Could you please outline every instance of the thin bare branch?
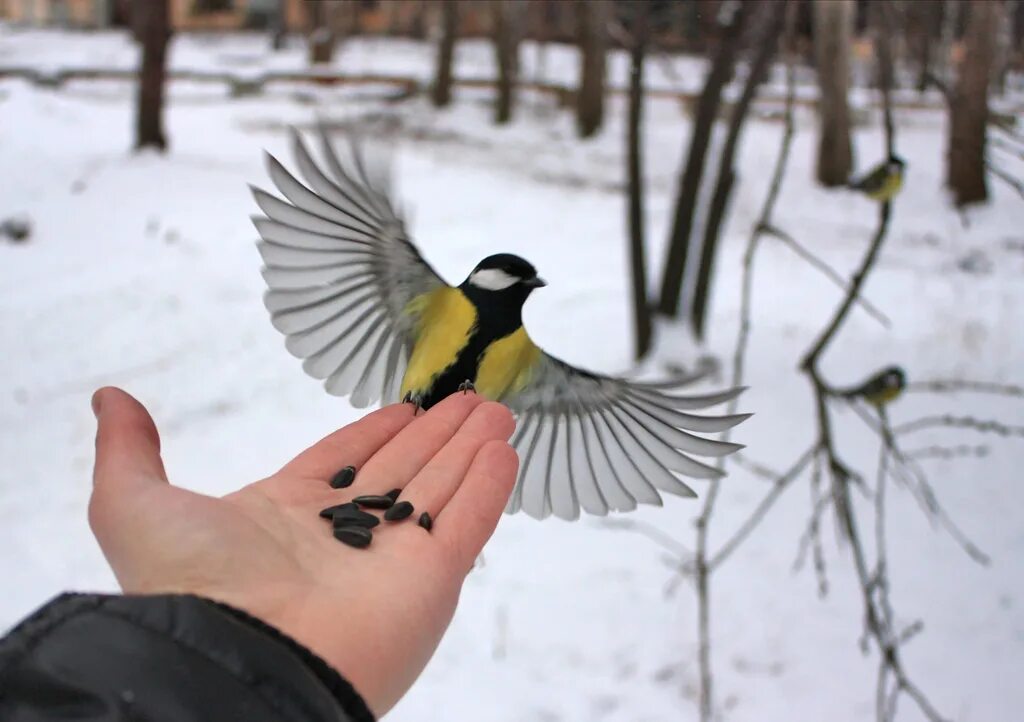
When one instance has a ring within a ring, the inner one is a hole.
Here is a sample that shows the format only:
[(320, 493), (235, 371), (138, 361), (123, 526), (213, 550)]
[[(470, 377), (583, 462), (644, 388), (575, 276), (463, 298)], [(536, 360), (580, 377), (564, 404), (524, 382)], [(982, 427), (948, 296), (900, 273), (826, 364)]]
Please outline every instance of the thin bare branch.
[(1002, 384), (991, 382), (952, 379), (948, 380), (932, 380), (912, 382), (907, 385), (907, 391), (920, 392), (949, 393), (963, 391), (1019, 397), (1024, 398), (1024, 387), (1011, 384)]
[(754, 460), (750, 458), (741, 451), (737, 451), (732, 455), (730, 460), (737, 466), (747, 471), (768, 481), (774, 482), (783, 474), (768, 467), (762, 463)]
[(923, 631), (924, 627), (923, 621), (918, 619), (913, 622), (902, 630), (899, 635), (898, 641), (901, 646), (909, 642), (916, 636)]
[(990, 450), (987, 445), (959, 445), (948, 447), (934, 445), (905, 452), (906, 459), (917, 461), (936, 459), (947, 460), (966, 457), (981, 458), (988, 456)]
[(993, 147), (1004, 152), (1015, 156), (1019, 159), (1024, 160), (1024, 149), (1023, 149), (1004, 139), (998, 136), (990, 136), (986, 141)]
[[(867, 415), (866, 411), (855, 405), (853, 407), (861, 418), (881, 439), (884, 447), (890, 451), (897, 463), (892, 471), (911, 492), (926, 516), (945, 529), (971, 559), (982, 566), (989, 566), (991, 558), (975, 544), (959, 527), (941, 504), (926, 474), (919, 464), (901, 449), (894, 431), (886, 417), (882, 416), (877, 420)], [(928, 447), (932, 449), (939, 449), (943, 447)]]
[[(765, 234), (769, 235), (781, 241), (814, 268), (818, 270), (830, 280), (839, 288), (845, 292), (849, 292), (849, 284), (841, 274), (798, 242), (789, 234), (775, 226), (766, 226), (763, 230)], [(891, 321), (885, 314), (872, 303), (863, 297), (857, 297), (857, 303), (868, 313), (887, 329), (891, 327)]]
[(725, 561), (762, 521), (767, 513), (781, 495), (799, 476), (819, 450), (819, 446), (812, 446), (783, 474), (775, 479), (771, 489), (762, 499), (753, 511), (731, 536), (708, 561), (708, 566), (712, 571)]
[(826, 597), (829, 589), (827, 575), (827, 571), (821, 539), (821, 518), (832, 503), (832, 496), (821, 494), (821, 482), (822, 472), (821, 455), (820, 450), (814, 457), (809, 488), (811, 493), (811, 512), (807, 527), (798, 541), (797, 553), (793, 565), (793, 572), (799, 571), (803, 566), (808, 550), (812, 552), (813, 566), (818, 584), (818, 592), (820, 597)]
[(1024, 199), (1024, 181), (1011, 175), (1009, 172), (987, 159), (986, 158), (985, 165), (986, 169), (994, 176), (1003, 182), (1018, 193)]
[(922, 417), (918, 419), (894, 426), (892, 430), (895, 435), (901, 436), (928, 429), (941, 428), (953, 428), (970, 429), (982, 433), (991, 433), (1006, 437), (1024, 437), (1024, 426), (1009, 425), (993, 420), (984, 420), (969, 416), (955, 416), (946, 414)]

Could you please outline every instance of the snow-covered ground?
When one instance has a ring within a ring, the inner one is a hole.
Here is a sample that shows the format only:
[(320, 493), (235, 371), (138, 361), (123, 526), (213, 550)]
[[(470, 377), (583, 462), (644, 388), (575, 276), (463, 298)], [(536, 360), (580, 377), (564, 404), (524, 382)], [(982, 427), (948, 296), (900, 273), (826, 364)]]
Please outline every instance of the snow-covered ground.
[[(260, 97), (230, 100), (219, 86), (172, 84), (166, 123), (173, 148), (167, 156), (129, 154), (133, 87), (121, 82), (75, 82), (57, 92), (0, 80), (0, 218), (25, 213), (35, 224), (30, 243), (0, 246), (0, 615), (2, 629), (60, 590), (116, 588), (85, 521), (94, 428), (88, 398), (99, 384), (121, 384), (149, 405), (162, 431), (167, 468), (176, 484), (218, 495), (269, 472), (313, 440), (359, 415), (303, 374), (265, 317), (247, 182), (267, 185), (260, 150), (286, 156), (286, 125), (308, 126), (317, 116), (360, 120), (397, 140), (397, 178), (423, 252), (450, 280), (459, 280), (483, 254), (505, 249), (529, 257), (551, 284), (526, 307), (526, 323), (536, 340), (565, 359), (606, 372), (629, 368), (631, 340), (625, 267), (624, 108), (617, 99), (599, 138), (577, 142), (571, 117), (530, 95), (510, 127), (490, 126), (487, 91), (459, 92), (454, 107), (438, 113), (420, 101), (386, 105), (351, 90), (281, 86)], [(574, 524), (507, 517), (486, 551), (486, 566), (469, 576), (456, 619), (429, 669), (389, 720), (620, 721), (696, 719), (696, 606), (688, 584), (667, 598), (663, 590), (672, 577), (662, 550), (647, 538), (588, 519)], [(957, 377), (1020, 384), (1024, 377), (1024, 201), (997, 184), (993, 202), (962, 223), (942, 191), (945, 124), (939, 111), (898, 112), (899, 151), (910, 161), (906, 187), (895, 205), (892, 232), (865, 292), (893, 319), (890, 331), (856, 310), (824, 361), (834, 384), (852, 383), (888, 362), (902, 364), (913, 379)], [(893, 594), (900, 621), (926, 625), (903, 653), (910, 674), (949, 718), (982, 722), (1017, 719), (1024, 704), (1024, 496), (1019, 484), (1024, 440), (947, 430), (921, 433), (907, 446), (989, 444), (986, 458), (925, 461), (938, 493), (955, 520), (993, 559), (988, 569), (972, 564), (948, 536), (931, 527), (905, 489), (893, 490), (888, 500)], [(831, 593), (819, 600), (812, 573), (791, 571), (810, 505), (806, 478), (788, 491), (763, 525), (712, 580), (716, 702), (728, 720), (854, 721), (873, 718), (876, 657), (860, 653), (861, 611), (847, 551), (833, 544), (831, 518), (825, 534)], [(757, 260), (752, 343), (743, 408), (757, 414), (735, 432), (751, 459), (782, 469), (812, 441), (812, 407), (808, 385), (794, 367), (837, 301), (837, 290), (780, 244), (766, 239)], [(875, 206), (846, 192), (825, 192), (813, 184), (814, 118), (803, 109), (776, 222), (845, 272), (856, 266), (874, 227)], [(723, 245), (712, 311), (710, 350), (727, 357), (736, 335), (740, 252), (763, 199), (782, 126), (776, 120), (750, 124), (740, 154), (741, 179)], [(650, 101), (646, 128), (651, 272), (659, 271), (674, 184), (690, 125), (677, 102)], [(0, 64), (53, 68), (77, 64), (130, 67), (134, 51), (121, 36), (0, 30)], [(1024, 424), (1024, 399), (909, 394), (891, 407), (895, 422), (946, 411)], [(253, 38), (176, 38), (171, 61), (177, 67), (298, 63), (299, 51), (268, 61)], [(430, 49), (421, 43), (353, 42), (341, 56), (346, 68), (427, 75)], [(723, 541), (765, 493), (766, 482), (732, 466), (712, 528), (712, 547)], [(691, 547), (698, 503), (674, 499), (631, 515)], [(852, 412), (835, 414), (844, 459), (871, 474), (877, 447)], [(860, 167), (881, 156), (881, 134), (875, 121), (856, 133)], [(572, 79), (571, 52), (561, 52), (550, 73)], [(901, 720), (922, 719), (905, 699)], [(459, 58), (485, 56), (471, 45)]]

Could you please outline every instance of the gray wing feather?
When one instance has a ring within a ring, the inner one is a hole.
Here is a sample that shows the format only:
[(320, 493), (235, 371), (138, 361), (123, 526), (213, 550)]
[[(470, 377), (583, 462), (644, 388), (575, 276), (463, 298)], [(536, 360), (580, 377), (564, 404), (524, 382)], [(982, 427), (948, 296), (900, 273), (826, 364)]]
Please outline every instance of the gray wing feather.
[(303, 370), (323, 382), (328, 393), (346, 396), (359, 408), (381, 399), (389, 401), (396, 399), (412, 341), (415, 319), (404, 313), (410, 301), (445, 284), (425, 262), (407, 234), (403, 220), (392, 201), (386, 163), (368, 164), (359, 145), (352, 141), (344, 158), (336, 152), (324, 129), (320, 129), (326, 174), (313, 158), (299, 134), (293, 131), (292, 147), (302, 183), (271, 155), (267, 155), (268, 174), (283, 199), (252, 187), (253, 196), (263, 215), (252, 218), (261, 239), (257, 245), (264, 263), (262, 273), (268, 287), (264, 300), (274, 326), (286, 336), (286, 349), (303, 360)]
[(719, 457), (741, 449), (742, 445), (701, 437), (691, 432), (716, 433), (731, 428), (750, 415), (702, 416), (686, 412), (717, 405), (736, 397), (742, 388), (711, 394), (687, 396), (673, 393), (679, 386), (631, 381), (586, 372), (543, 353), (523, 389), (502, 400), (518, 414), (520, 427), (512, 441), (522, 456), (519, 480), (505, 511), (523, 511), (537, 519), (552, 515), (572, 521), (582, 512), (598, 515), (634, 509), (639, 503), (662, 505), (662, 492), (687, 497), (697, 495), (680, 477), (707, 479), (721, 477), (721, 470), (696, 460), (693, 455)]

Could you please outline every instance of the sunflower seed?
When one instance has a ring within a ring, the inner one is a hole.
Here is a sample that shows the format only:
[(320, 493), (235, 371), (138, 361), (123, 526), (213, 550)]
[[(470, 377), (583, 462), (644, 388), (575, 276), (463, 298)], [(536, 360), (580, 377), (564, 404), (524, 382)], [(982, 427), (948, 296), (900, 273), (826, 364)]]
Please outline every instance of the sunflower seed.
[(353, 466), (346, 466), (334, 475), (330, 481), (330, 486), (336, 489), (349, 487), (353, 482), (355, 477), (356, 471)]
[(386, 494), (387, 497), (391, 498), (394, 503), (398, 498), (401, 492), (401, 489), (393, 489)]
[(394, 502), (390, 497), (377, 495), (364, 495), (354, 498), (352, 501), (362, 507), (374, 509), (388, 509), (393, 506)]
[(335, 528), (342, 526), (352, 526), (361, 527), (369, 529), (378, 525), (380, 521), (378, 517), (374, 515), (354, 508), (337, 511), (333, 515), (332, 521)]
[(433, 520), (428, 512), (423, 512), (420, 516), (418, 520), (418, 525), (428, 531), (432, 529)]
[(346, 511), (358, 511), (358, 506), (353, 503), (350, 502), (342, 504), (335, 505), (322, 509), (319, 513), (319, 517), (327, 519), (332, 519), (336, 513)]
[(385, 512), (384, 519), (388, 521), (398, 521), (406, 518), (412, 514), (414, 510), (413, 505), (407, 501), (403, 501), (395, 504)]
[(360, 527), (350, 526), (334, 527), (333, 533), (335, 538), (347, 545), (358, 548), (365, 548), (372, 542), (372, 532), (368, 529)]

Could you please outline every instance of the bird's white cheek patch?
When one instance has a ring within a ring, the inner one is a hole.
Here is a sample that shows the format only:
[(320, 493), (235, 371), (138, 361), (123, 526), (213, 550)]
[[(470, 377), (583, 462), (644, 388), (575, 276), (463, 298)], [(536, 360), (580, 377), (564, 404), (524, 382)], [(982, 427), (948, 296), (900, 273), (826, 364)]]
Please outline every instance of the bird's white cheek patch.
[(477, 271), (471, 274), (469, 280), (470, 284), (479, 288), (486, 290), (496, 291), (506, 289), (517, 283), (520, 279), (507, 273), (500, 269), (492, 268)]

